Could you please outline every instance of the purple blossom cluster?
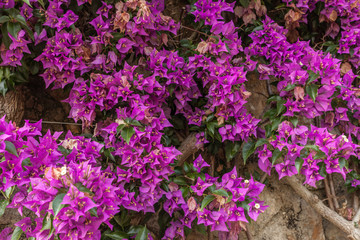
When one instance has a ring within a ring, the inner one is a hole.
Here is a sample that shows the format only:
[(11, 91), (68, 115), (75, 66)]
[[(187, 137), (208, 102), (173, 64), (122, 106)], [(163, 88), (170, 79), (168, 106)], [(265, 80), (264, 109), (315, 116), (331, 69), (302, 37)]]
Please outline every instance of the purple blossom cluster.
[[(33, 227), (32, 221), (28, 216), (16, 224), (26, 233), (27, 237), (34, 237), (37, 239), (52, 239), (57, 235), (62, 239), (100, 239), (101, 235), (99, 228), (102, 223), (112, 226), (108, 221), (119, 211), (119, 199), (116, 194), (117, 188), (112, 184), (115, 179), (113, 173), (109, 171), (103, 171), (98, 167), (94, 167), (87, 161), (79, 163), (73, 162), (57, 168), (52, 167), (46, 168), (43, 176), (31, 178), (31, 183), (32, 189), (25, 198), (22, 193), (17, 193), (14, 198), (17, 204), (32, 210), (39, 218), (35, 219), (36, 227)], [(53, 229), (43, 229), (43, 217), (44, 212), (48, 221), (53, 220)], [(56, 201), (59, 196), (60, 200)]]
[[(56, 141), (61, 133), (57, 132), (52, 135), (49, 131), (41, 137), (41, 122), (32, 124), (26, 121), (24, 126), (20, 128), (11, 123), (7, 123), (4, 116), (0, 121), (1, 143), (0, 153), (4, 157), (0, 164), (2, 181), (0, 188), (3, 192), (17, 186), (19, 191), (15, 194), (9, 207), (18, 209), (19, 213), (23, 216), (23, 208), (33, 211), (38, 218), (32, 219), (27, 217), (15, 224), (26, 233), (27, 237), (34, 237), (38, 239), (53, 239), (56, 233), (63, 239), (71, 239), (75, 236), (79, 239), (100, 239), (99, 227), (101, 223), (106, 223), (111, 227), (109, 220), (118, 212), (120, 201), (117, 193), (119, 189), (115, 183), (116, 175), (108, 169), (104, 170), (94, 166), (99, 164), (98, 159), (100, 155), (101, 144), (82, 137), (75, 137), (69, 132), (63, 141)], [(44, 228), (43, 224), (44, 218), (52, 222), (53, 229)], [(66, 150), (62, 153), (61, 149)]]
[(17, 37), (13, 37), (9, 32), (8, 35), (11, 39), (11, 43), (8, 50), (7, 50), (3, 44), (0, 48), (0, 54), (2, 61), (0, 65), (1, 66), (11, 66), (15, 67), (21, 65), (21, 61), (25, 53), (31, 54), (31, 53), (27, 45), (32, 41), (27, 40), (27, 38), (25, 35), (25, 31), (21, 29), (18, 33)]
[[(218, 123), (225, 123), (225, 126), (220, 128), (219, 131), (223, 141), (227, 140), (234, 141), (246, 140), (249, 136), (256, 135), (257, 124), (260, 120), (256, 119), (248, 113), (244, 105), (247, 101), (245, 100), (252, 94), (246, 90), (244, 83), (247, 81), (246, 76), (247, 71), (252, 71), (255, 66), (249, 62), (249, 65), (240, 65), (241, 59), (234, 57), (243, 51), (241, 40), (236, 33), (237, 29), (232, 21), (225, 23), (220, 13), (226, 11), (233, 12), (233, 4), (226, 3), (222, 1), (217, 2), (199, 1), (195, 5), (198, 9), (191, 13), (199, 20), (205, 20), (205, 24), (211, 26), (211, 34), (206, 41), (201, 41), (198, 45), (196, 49), (200, 54), (189, 58), (189, 66), (191, 70), (198, 68), (202, 69), (196, 73), (197, 77), (201, 79), (204, 87), (208, 89), (208, 102), (205, 107), (211, 112), (215, 112)], [(210, 54), (216, 61), (211, 61), (205, 54)], [(190, 117), (195, 115), (201, 119), (203, 114), (198, 115), (190, 112)], [(201, 123), (197, 121), (199, 126)]]
[[(324, 36), (329, 36), (334, 39), (341, 32), (341, 38), (339, 41), (339, 49), (338, 53), (343, 54), (349, 54), (350, 56), (349, 60), (357, 69), (360, 65), (360, 50), (359, 46), (360, 42), (359, 34), (360, 30), (360, 18), (359, 14), (360, 8), (360, 3), (356, 0), (340, 0), (342, 1), (334, 0), (329, 1), (320, 1), (324, 3), (324, 9), (320, 12), (319, 21), (321, 22), (325, 22), (329, 25)], [(305, 0), (293, 1), (284, 0), (289, 6), (292, 1), (302, 14), (301, 18), (301, 22), (307, 22), (307, 14), (315, 10), (317, 1), (309, 1)], [(335, 21), (340, 17), (340, 25)]]
[[(345, 72), (342, 71), (341, 65), (339, 60), (334, 58), (329, 54), (325, 54), (321, 51), (316, 51), (305, 42), (299, 41), (293, 44), (286, 41), (286, 30), (279, 26), (271, 20), (269, 19), (264, 21), (264, 29), (253, 33), (250, 36), (254, 42), (249, 47), (245, 49), (245, 53), (264, 57), (268, 60), (269, 64), (258, 64), (258, 70), (261, 75), (262, 79), (268, 79), (269, 74), (281, 79), (277, 86), (279, 94), (285, 101), (286, 111), (284, 115), (289, 117), (301, 115), (311, 119), (326, 114), (322, 124), (332, 130), (335, 126), (340, 126), (343, 133), (348, 133), (356, 134), (357, 127), (352, 124), (349, 120), (348, 115), (350, 113), (358, 119), (360, 102), (358, 95), (358, 88), (354, 85), (356, 76), (351, 69)], [(337, 98), (343, 100), (347, 107), (333, 107), (331, 104), (335, 94)]]
[[(269, 140), (269, 144), (266, 144), (257, 151), (259, 159), (259, 166), (262, 170), (270, 175), (273, 166), (279, 175), (279, 179), (285, 176), (291, 176), (300, 173), (306, 177), (305, 184), (315, 187), (317, 181), (324, 179), (324, 174), (339, 173), (345, 178), (349, 171), (346, 166), (346, 162), (349, 160), (350, 156), (354, 156), (359, 157), (359, 145), (352, 142), (344, 135), (337, 136), (328, 132), (327, 128), (318, 128), (314, 126), (310, 128), (303, 126), (294, 127), (290, 122), (284, 121), (278, 126), (278, 135), (274, 138)], [(279, 160), (272, 158), (274, 151), (283, 152), (282, 156)]]
[[(237, 239), (240, 231), (251, 218), (254, 222), (267, 207), (258, 197), (265, 186), (252, 178), (246, 179), (239, 177), (235, 169), (218, 177), (211, 176), (202, 169), (209, 166), (201, 155), (189, 165), (193, 172), (180, 184), (174, 183), (179, 175), (178, 167), (174, 167), (180, 152), (174, 147), (164, 143), (167, 129), (173, 129), (172, 120), (181, 115), (196, 132), (198, 149), (215, 140), (234, 143), (246, 142), (251, 138), (260, 138), (259, 119), (254, 118), (246, 109), (245, 105), (251, 94), (245, 87), (248, 72), (258, 71), (262, 80), (268, 80), (272, 76), (278, 79), (276, 97), (280, 123), (273, 128), (266, 141), (257, 151), (260, 169), (270, 175), (272, 168), (282, 177), (302, 173), (306, 178), (305, 183), (313, 186), (327, 174), (339, 173), (345, 178), (350, 171), (346, 166), (351, 156), (359, 158), (360, 150), (354, 140), (359, 137), (358, 124), (352, 120), (360, 118), (360, 89), (356, 86), (355, 75), (350, 67), (344, 71), (343, 63), (329, 54), (314, 50), (308, 42), (298, 41), (290, 44), (286, 38), (287, 31), (266, 16), (261, 29), (250, 34), (251, 43), (244, 48), (235, 23), (224, 19), (224, 12), (234, 13), (235, 2), (200, 0), (193, 4), (191, 13), (195, 18), (195, 23), (207, 30), (191, 50), (185, 53), (172, 48), (178, 44), (173, 38), (181, 27), (170, 17), (163, 15), (164, 3), (160, 1), (131, 0), (112, 4), (101, 1), (100, 8), (94, 11), (85, 28), (79, 20), (82, 15), (75, 9), (69, 11), (70, 1), (50, 0), (46, 4), (32, 0), (30, 4), (18, 3), (21, 15), (32, 25), (37, 23), (33, 40), (28, 31), (20, 30), (15, 38), (9, 33), (12, 42), (8, 48), (1, 46), (2, 66), (20, 67), (23, 53), (31, 54), (32, 44), (38, 47), (41, 42), (45, 47), (35, 60), (41, 62), (44, 70), (42, 74), (46, 87), (61, 88), (70, 87), (69, 97), (65, 100), (70, 106), (69, 118), (83, 122), (83, 128), (90, 128), (95, 124), (94, 135), (95, 141), (68, 133), (63, 141), (58, 132), (41, 134), (41, 122), (30, 124), (27, 120), (22, 128), (0, 119), (0, 153), (3, 157), (0, 163), (2, 181), (0, 190), (5, 191), (17, 186), (19, 190), (12, 199), (11, 208), (17, 208), (22, 216), (24, 207), (35, 213), (36, 219), (25, 218), (16, 224), (29, 237), (40, 239), (54, 239), (56, 235), (62, 239), (101, 239), (100, 224), (105, 223), (112, 230), (110, 220), (121, 211), (129, 213), (153, 213), (164, 210), (172, 219), (162, 239), (184, 239), (186, 229), (202, 224), (219, 233), (221, 239)], [(340, 16), (342, 27), (339, 53), (351, 55), (350, 61), (355, 67), (359, 67), (359, 5), (352, 1), (326, 1), (320, 17), (331, 25), (325, 36), (335, 37), (341, 29), (335, 21)], [(300, 116), (312, 119), (322, 117), (319, 127), (294, 126), (289, 120)], [(296, 7), (304, 13), (315, 9), (315, 1), (297, 1)], [(0, 2), (0, 8), (15, 8), (15, 1)], [(92, 0), (77, 0), (78, 7), (89, 7)], [(263, 14), (266, 8), (257, 2), (255, 8)], [(354, 188), (360, 183), (355, 177), (351, 182)], [(247, 16), (246, 24), (250, 24), (252, 16)], [(209, 122), (215, 127), (210, 131)], [(220, 136), (216, 139), (214, 131)]]
[(203, 21), (208, 25), (213, 25), (219, 22), (219, 20), (223, 20), (221, 13), (225, 11), (232, 12), (234, 11), (234, 8), (235, 2), (230, 3), (226, 3), (228, 2), (222, 0), (215, 2), (211, 0), (198, 0), (194, 5), (197, 9), (191, 13), (196, 16), (196, 21), (204, 20)]
[[(211, 176), (207, 174), (198, 177), (195, 183), (190, 187), (192, 194), (186, 199), (183, 198), (182, 192), (177, 184), (173, 183), (169, 186), (170, 191), (166, 193), (166, 200), (164, 204), (164, 209), (171, 217), (175, 211), (181, 211), (181, 217), (174, 221), (172, 221), (170, 226), (167, 230), (163, 239), (185, 239), (184, 227), (192, 228), (197, 224), (203, 224), (206, 226), (210, 226), (212, 231), (219, 231), (219, 235), (223, 239), (237, 239), (244, 223), (248, 222), (247, 216), (256, 221), (260, 213), (264, 212), (267, 207), (257, 197), (262, 191), (265, 185), (258, 182), (253, 179), (244, 179), (238, 176), (235, 167), (233, 170), (225, 174), (220, 178)], [(208, 166), (200, 154), (194, 162), (194, 164), (199, 172), (202, 168)], [(204, 208), (200, 199), (204, 197), (207, 198), (212, 197), (213, 201)], [(248, 209), (246, 210), (239, 205), (244, 201), (248, 202)], [(210, 187), (213, 187), (211, 192)]]
[[(289, 43), (286, 39), (286, 30), (279, 26), (268, 18), (263, 23), (264, 29), (253, 33), (250, 36), (253, 41), (245, 50), (245, 54), (263, 56), (268, 60), (269, 64), (259, 64), (258, 69), (261, 79), (269, 79), (270, 74), (280, 79), (277, 88), (281, 97), (286, 100), (285, 106), (287, 110), (284, 116), (294, 116), (294, 114), (302, 115), (308, 118), (313, 118), (321, 115), (329, 111), (333, 110), (331, 104), (332, 96), (338, 86), (344, 85), (345, 78), (351, 83), (354, 79), (352, 72), (346, 73), (350, 76), (341, 79), (339, 61), (320, 51), (316, 51), (306, 42), (299, 41), (293, 44)], [(317, 96), (311, 96), (309, 90), (305, 92), (305, 90), (309, 85), (317, 90)], [(316, 77), (309, 76), (316, 74)]]
[(9, 9), (9, 8), (13, 8), (15, 5), (15, 1), (13, 0), (3, 0), (1, 1), (0, 2), (0, 8)]

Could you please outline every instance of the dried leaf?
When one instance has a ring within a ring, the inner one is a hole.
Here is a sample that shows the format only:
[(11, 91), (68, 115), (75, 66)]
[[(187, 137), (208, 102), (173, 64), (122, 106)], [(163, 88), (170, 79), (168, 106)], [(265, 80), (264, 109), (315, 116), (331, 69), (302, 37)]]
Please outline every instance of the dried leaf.
[(305, 92), (304, 93), (304, 88), (300, 87), (301, 86), (296, 86), (294, 89), (294, 94), (296, 101), (300, 100), (304, 100), (304, 96)]
[(195, 50), (199, 52), (200, 54), (204, 54), (205, 53), (209, 50), (209, 46), (207, 42), (203, 41), (201, 42), (200, 42)]
[(244, 15), (245, 9), (243, 7), (239, 6), (237, 6), (236, 8), (235, 6), (234, 12), (237, 17), (240, 18)]
[(288, 41), (291, 43), (295, 43), (298, 40), (299, 36), (299, 32), (295, 29), (291, 29), (293, 30), (289, 30), (286, 36)]
[(252, 22), (252, 20), (255, 20), (256, 18), (255, 12), (254, 14), (253, 11), (249, 10), (243, 15), (243, 20), (245, 25), (246, 25)]
[(189, 206), (189, 211), (191, 212), (195, 210), (197, 206), (196, 199), (195, 201), (194, 197), (190, 197), (187, 202), (188, 208)]
[(262, 5), (261, 6), (259, 9), (260, 10), (256, 10), (256, 14), (259, 16), (262, 16), (267, 14), (267, 10), (266, 6)]
[(177, 191), (179, 188), (179, 187), (176, 183), (172, 182), (168, 185), (168, 186), (171, 192)]
[(297, 11), (296, 12), (293, 10), (291, 10), (285, 15), (285, 19), (290, 22), (297, 22), (302, 18), (302, 14), (301, 13)]
[(331, 14), (329, 16), (329, 20), (333, 22), (336, 21), (337, 17), (337, 12), (334, 10), (332, 10)]
[(161, 39), (165, 46), (169, 46), (167, 45), (168, 41), (168, 37), (167, 34), (163, 33), (161, 35)]
[(351, 67), (350, 63), (346, 62), (344, 63), (342, 63), (341, 66), (341, 72), (342, 74), (346, 74), (347, 72), (351, 70)]

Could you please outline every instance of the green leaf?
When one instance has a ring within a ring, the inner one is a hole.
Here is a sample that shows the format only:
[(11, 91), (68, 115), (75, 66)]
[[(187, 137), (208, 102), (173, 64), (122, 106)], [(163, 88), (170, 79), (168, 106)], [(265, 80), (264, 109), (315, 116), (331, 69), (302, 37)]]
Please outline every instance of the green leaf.
[(16, 15), (15, 18), (19, 23), (23, 25), (27, 25), (26, 20), (22, 15)]
[(44, 9), (45, 7), (43, 0), (38, 0), (39, 3)]
[(22, 162), (22, 166), (23, 170), (27, 170), (25, 168), (25, 166), (31, 166), (32, 165), (30, 159), (31, 158), (25, 158)]
[(291, 84), (287, 85), (284, 89), (284, 91), (289, 91), (293, 90), (296, 86), (295, 84)]
[(274, 152), (273, 150), (272, 159), (272, 164), (274, 164), (277, 159), (280, 158), (281, 154), (282, 156), (282, 151), (281, 151), (277, 148), (275, 148)]
[(1, 16), (0, 19), (0, 24), (4, 23), (9, 21), (11, 19), (7, 16)]
[(27, 24), (26, 20), (25, 19), (22, 15), (19, 14), (15, 16), (15, 18), (27, 32), (31, 39), (34, 41), (34, 35), (32, 31)]
[(148, 238), (149, 230), (144, 226), (145, 227), (141, 227), (138, 231), (136, 235), (136, 236), (135, 240), (147, 240)]
[(273, 119), (271, 126), (271, 131), (273, 131), (277, 129), (278, 129), (279, 124), (282, 122), (283, 118), (283, 116)]
[(308, 84), (316, 80), (320, 75), (317, 71), (317, 73), (315, 73), (311, 70), (309, 70), (307, 71), (309, 75)]
[(272, 133), (271, 127), (272, 126), (268, 124), (266, 125), (265, 126), (265, 133), (266, 137), (270, 137)]
[(187, 185), (186, 178), (182, 176), (180, 176), (176, 177), (173, 181), (175, 183), (179, 185)]
[(298, 172), (299, 175), (300, 173), (300, 171), (303, 165), (304, 161), (303, 159), (298, 157), (295, 161), (295, 166)]
[(277, 110), (273, 108), (270, 109), (266, 112), (265, 113), (263, 117), (264, 119), (267, 118), (273, 119), (274, 118), (277, 116)]
[(223, 189), (219, 189), (212, 191), (212, 193), (220, 196), (229, 197), (229, 195), (227, 191)]
[(130, 126), (126, 127), (121, 131), (121, 135), (124, 140), (129, 144), (129, 142), (132, 136), (134, 135), (135, 131), (133, 127), (128, 127)]
[(326, 158), (326, 154), (323, 152), (319, 150), (314, 157), (314, 159), (322, 159)]
[(117, 133), (120, 133), (122, 130), (126, 125), (125, 124), (122, 124), (118, 125), (117, 129)]
[(346, 167), (347, 163), (347, 160), (344, 158), (342, 156), (339, 160), (339, 168), (342, 169), (345, 167)]
[(29, 0), (21, 0), (28, 5), (32, 8), (31, 4), (30, 4)]
[(7, 199), (1, 199), (0, 202), (0, 218), (5, 212), (6, 208), (9, 204), (9, 200)]
[(92, 216), (98, 217), (97, 211), (97, 207), (93, 207), (95, 208), (91, 208), (89, 211)]
[(129, 235), (123, 232), (117, 231), (116, 231), (112, 233), (107, 233), (104, 235), (110, 238), (115, 240), (119, 240), (128, 239), (129, 237)]
[(242, 156), (244, 161), (244, 165), (245, 164), (249, 156), (254, 153), (255, 149), (255, 143), (253, 141), (249, 141), (245, 143), (244, 144), (242, 151)]
[(326, 167), (324, 163), (322, 162), (317, 165), (320, 165), (319, 173), (322, 177), (326, 177), (327, 173), (326, 172)]
[(284, 100), (280, 100), (282, 101), (278, 101), (277, 104), (277, 112), (276, 114), (277, 116), (281, 114), (286, 108), (284, 104), (285, 103), (287, 102)]
[(13, 186), (8, 188), (7, 188), (5, 192), (5, 197), (8, 199), (10, 199), (12, 194), (15, 189), (15, 186)]
[(210, 122), (206, 124), (207, 128), (211, 134), (212, 137), (214, 135), (216, 126), (218, 126), (218, 123), (216, 122)]
[(16, 149), (13, 143), (8, 141), (5, 141), (6, 147), (6, 149), (5, 150), (12, 154), (16, 156), (18, 156), (17, 150)]
[(180, 40), (180, 45), (183, 47), (187, 47), (187, 48), (191, 47), (191, 43), (189, 39), (184, 38)]
[(11, 240), (19, 240), (23, 232), (21, 228), (20, 227), (16, 227), (11, 237)]
[(193, 169), (192, 165), (188, 164), (190, 163), (185, 162), (183, 166), (185, 173), (188, 173), (192, 171)]
[(51, 229), (52, 223), (52, 219), (48, 219), (46, 215), (43, 219), (43, 221), (41, 231)]
[(130, 122), (131, 125), (136, 126), (142, 127), (142, 124), (138, 121), (134, 119), (133, 118)]
[(260, 146), (264, 145), (264, 144), (268, 143), (268, 140), (263, 138), (262, 138), (258, 140), (255, 145), (255, 149), (259, 147)]
[(240, 149), (241, 145), (241, 143), (239, 142), (235, 142), (227, 141), (225, 145), (225, 152), (226, 160), (229, 161), (233, 159)]
[(261, 25), (256, 27), (251, 31), (253, 32), (261, 30), (263, 30), (263, 25)]
[(239, 0), (240, 4), (245, 8), (247, 8), (249, 5), (249, 0)]
[(309, 84), (311, 85), (307, 85), (306, 88), (306, 92), (311, 98), (315, 103), (316, 98), (318, 94), (318, 88), (320, 88), (316, 85)]
[(269, 103), (274, 101), (278, 101), (282, 100), (282, 97), (278, 96), (279, 95), (276, 95), (269, 97), (267, 101)]
[(290, 121), (294, 126), (295, 127), (297, 127), (299, 121), (298, 117), (292, 117), (291, 116)]
[(77, 182), (75, 185), (79, 191), (86, 193), (93, 194), (95, 194), (91, 191), (80, 182)]
[(203, 200), (201, 204), (201, 210), (202, 210), (216, 198), (214, 195), (207, 195)]
[(16, 39), (17, 39), (18, 32), (21, 30), (21, 27), (19, 23), (8, 22), (7, 25), (7, 29), (10, 34)]
[(4, 22), (6, 23), (3, 23), (1, 27), (2, 35), (2, 41), (5, 45), (8, 49), (9, 48), (11, 41), (10, 37), (8, 35), (8, 29), (7, 31), (8, 22)]
[(181, 187), (180, 189), (182, 193), (183, 198), (185, 199), (188, 195), (190, 191), (189, 187)]
[(5, 81), (1, 81), (0, 84), (0, 90), (1, 94), (5, 97), (5, 95), (8, 90), (8, 88)]
[(318, 146), (316, 145), (308, 145), (304, 146), (305, 149), (309, 149), (313, 150), (317, 152), (320, 151)]
[(54, 215), (55, 217), (59, 212), (65, 205), (60, 203), (62, 202), (64, 197), (67, 194), (63, 193), (61, 193), (57, 195), (53, 201), (52, 204)]

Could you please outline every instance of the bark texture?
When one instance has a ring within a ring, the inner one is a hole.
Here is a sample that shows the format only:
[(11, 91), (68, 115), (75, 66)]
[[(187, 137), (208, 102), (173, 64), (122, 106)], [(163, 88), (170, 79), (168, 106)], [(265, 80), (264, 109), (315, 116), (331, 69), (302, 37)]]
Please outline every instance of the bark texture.
[(360, 240), (360, 230), (355, 227), (354, 223), (346, 220), (334, 211), (327, 207), (322, 202), (317, 196), (313, 194), (305, 187), (302, 184), (295, 176), (290, 177), (286, 177), (284, 180), (293, 188), (296, 193), (300, 196), (313, 207), (316, 212), (317, 212), (323, 217), (332, 223), (340, 229), (347, 234), (349, 239)]
[(20, 86), (15, 88), (15, 90), (10, 91), (6, 93), (5, 97), (1, 95), (0, 96), (0, 115), (1, 117), (5, 115), (6, 115), (6, 120), (9, 121), (15, 122), (17, 126), (21, 125), (22, 120), (24, 115), (25, 103), (25, 97), (22, 86)]

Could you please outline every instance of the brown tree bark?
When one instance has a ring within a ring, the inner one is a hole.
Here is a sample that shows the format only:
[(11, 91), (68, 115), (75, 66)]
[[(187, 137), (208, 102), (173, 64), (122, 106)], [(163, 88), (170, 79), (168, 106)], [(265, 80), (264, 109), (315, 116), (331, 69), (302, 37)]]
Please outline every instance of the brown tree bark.
[(192, 133), (183, 141), (178, 150), (183, 154), (177, 157), (178, 161), (178, 164), (176, 165), (181, 166), (185, 161), (185, 160), (193, 154), (197, 152), (198, 150), (195, 145), (196, 145), (197, 139), (195, 135), (195, 133)]
[(313, 194), (305, 187), (302, 184), (295, 176), (290, 177), (285, 177), (284, 179), (287, 183), (289, 185), (293, 188), (296, 193), (300, 196), (309, 204), (313, 207), (316, 212), (317, 212), (323, 217), (332, 223), (348, 235), (348, 238), (354, 240), (360, 240), (360, 230), (355, 227), (354, 223), (346, 220), (334, 211), (327, 207), (322, 202), (317, 196)]
[(10, 91), (5, 94), (5, 97), (0, 94), (0, 117), (2, 117), (6, 114), (6, 120), (9, 121), (15, 122), (18, 127), (21, 123), (24, 115), (25, 101), (25, 97), (23, 91), (23, 86), (19, 86), (14, 89), (14, 90)]

